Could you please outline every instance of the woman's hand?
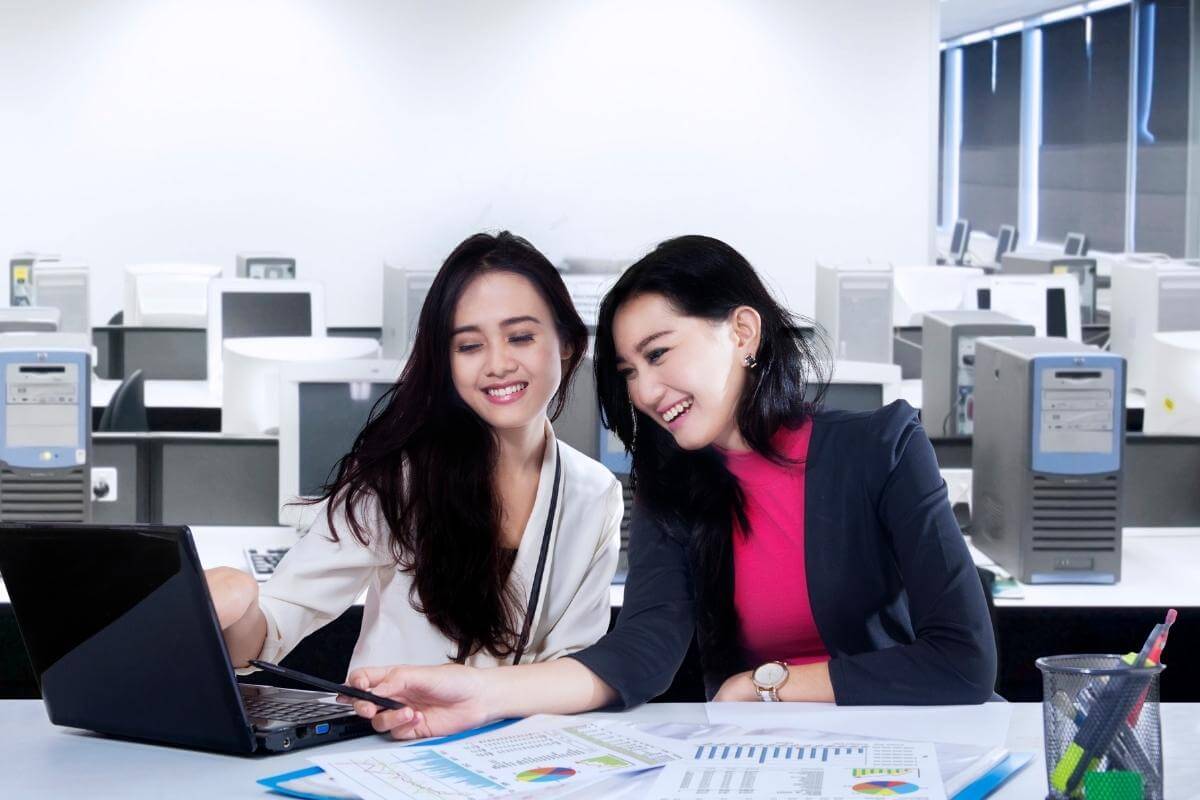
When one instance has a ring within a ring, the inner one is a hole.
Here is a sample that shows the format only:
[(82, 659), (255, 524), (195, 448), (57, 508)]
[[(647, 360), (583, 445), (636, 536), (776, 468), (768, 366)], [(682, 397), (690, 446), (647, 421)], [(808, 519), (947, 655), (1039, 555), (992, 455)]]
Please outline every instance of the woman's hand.
[(714, 698), (714, 702), (740, 702), (757, 701), (761, 699), (758, 695), (751, 678), (751, 670), (732, 675), (726, 679)]
[(380, 733), (389, 732), (393, 738), (404, 740), (447, 735), (479, 726), (497, 718), (488, 712), (490, 705), (486, 699), (487, 679), (480, 669), (454, 664), (436, 666), (366, 667), (351, 672), (348, 685), (403, 702), (408, 707), (400, 710), (385, 710), (368, 701), (353, 700), (356, 713), (372, 721), (373, 728)]
[(223, 631), (228, 629), (242, 619), (251, 608), (257, 606), (259, 591), (257, 579), (245, 572), (231, 567), (218, 567), (205, 570), (205, 576), (220, 625)]

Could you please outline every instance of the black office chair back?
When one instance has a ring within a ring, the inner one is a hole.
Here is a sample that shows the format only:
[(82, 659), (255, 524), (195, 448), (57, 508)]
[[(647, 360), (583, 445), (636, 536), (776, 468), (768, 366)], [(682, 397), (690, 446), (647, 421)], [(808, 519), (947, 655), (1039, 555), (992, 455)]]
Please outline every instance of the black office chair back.
[(118, 311), (109, 319), (108, 324), (109, 326), (123, 325), (123, 309), (122, 311)]
[(97, 428), (97, 432), (143, 432), (149, 430), (148, 420), (144, 397), (144, 373), (139, 369), (134, 371), (122, 382), (113, 395), (102, 415)]

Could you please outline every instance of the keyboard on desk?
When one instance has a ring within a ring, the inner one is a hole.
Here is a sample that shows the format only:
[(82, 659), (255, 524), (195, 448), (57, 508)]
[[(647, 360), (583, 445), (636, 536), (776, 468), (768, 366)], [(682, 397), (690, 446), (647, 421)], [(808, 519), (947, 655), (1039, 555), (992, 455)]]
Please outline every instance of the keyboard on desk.
[(272, 576), (279, 562), (288, 551), (288, 547), (262, 548), (245, 548), (245, 555), (251, 572), (258, 581), (265, 581)]
[(351, 711), (351, 706), (328, 702), (289, 702), (262, 698), (244, 697), (242, 702), (249, 717), (296, 723), (303, 723)]

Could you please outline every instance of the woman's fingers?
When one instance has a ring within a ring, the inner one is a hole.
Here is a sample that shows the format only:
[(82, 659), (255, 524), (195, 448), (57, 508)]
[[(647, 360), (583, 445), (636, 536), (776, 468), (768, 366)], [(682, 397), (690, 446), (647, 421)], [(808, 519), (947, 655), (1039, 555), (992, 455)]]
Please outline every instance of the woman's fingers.
[(397, 710), (388, 710), (378, 711), (371, 719), (372, 726), (376, 731), (381, 733), (411, 725), (415, 718), (415, 713), (410, 707)]
[(409, 740), (423, 738), (430, 735), (426, 729), (424, 715), (419, 712), (415, 712), (411, 721), (396, 727), (391, 730), (391, 735), (394, 739), (401, 740)]

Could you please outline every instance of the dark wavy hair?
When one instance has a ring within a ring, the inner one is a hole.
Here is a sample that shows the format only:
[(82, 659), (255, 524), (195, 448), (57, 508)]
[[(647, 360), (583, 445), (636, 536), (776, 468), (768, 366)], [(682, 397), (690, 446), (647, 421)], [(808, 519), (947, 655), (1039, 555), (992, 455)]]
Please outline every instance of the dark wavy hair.
[(564, 363), (561, 382), (549, 405), (551, 420), (561, 412), (574, 374), (587, 349), (587, 331), (556, 268), (527, 241), (506, 231), (497, 235), (475, 234), (458, 245), (439, 269), (420, 312), (412, 351), (396, 384), (380, 399), (349, 453), (338, 462), (333, 479), (314, 502), (329, 501), (326, 513), (336, 541), (335, 509), (342, 508), (353, 536), (365, 545), (380, 534), (376, 519), (363, 519), (362, 501), (375, 497), (397, 567), (413, 576), (411, 604), (459, 648), (447, 657), (460, 661), (482, 649), (501, 659), (515, 652), (520, 624), (518, 615), (525, 598), (517, 597), (508, 582), (511, 560), (505, 558), (500, 545), (501, 505), (492, 479), (499, 451), (492, 429), (472, 411), (453, 386), (450, 363), (453, 317), (460, 296), (471, 281), (489, 271), (509, 272), (527, 279), (551, 308), (558, 337), (571, 351)]
[(634, 407), (625, 380), (618, 371), (612, 324), (618, 309), (635, 297), (650, 294), (662, 295), (679, 314), (711, 321), (727, 320), (735, 309), (749, 305), (761, 316), (761, 340), (756, 355), (758, 366), (751, 371), (735, 412), (740, 435), (753, 450), (778, 463), (787, 461), (771, 442), (781, 426), (796, 427), (818, 409), (825, 389), (828, 355), (820, 339), (801, 336), (800, 320), (774, 299), (748, 261), (729, 245), (710, 237), (690, 235), (664, 241), (625, 272), (603, 300), (599, 310), (594, 360), (596, 383), (604, 425), (615, 432), (632, 456), (632, 475), (639, 512), (651, 514), (670, 530), (686, 530), (697, 601), (697, 638), (704, 670), (727, 676), (740, 669), (740, 654), (726, 644), (736, 640), (737, 622), (733, 603), (732, 540), (734, 519), (748, 536), (743, 493), (713, 446), (692, 452), (681, 449), (669, 432)]

